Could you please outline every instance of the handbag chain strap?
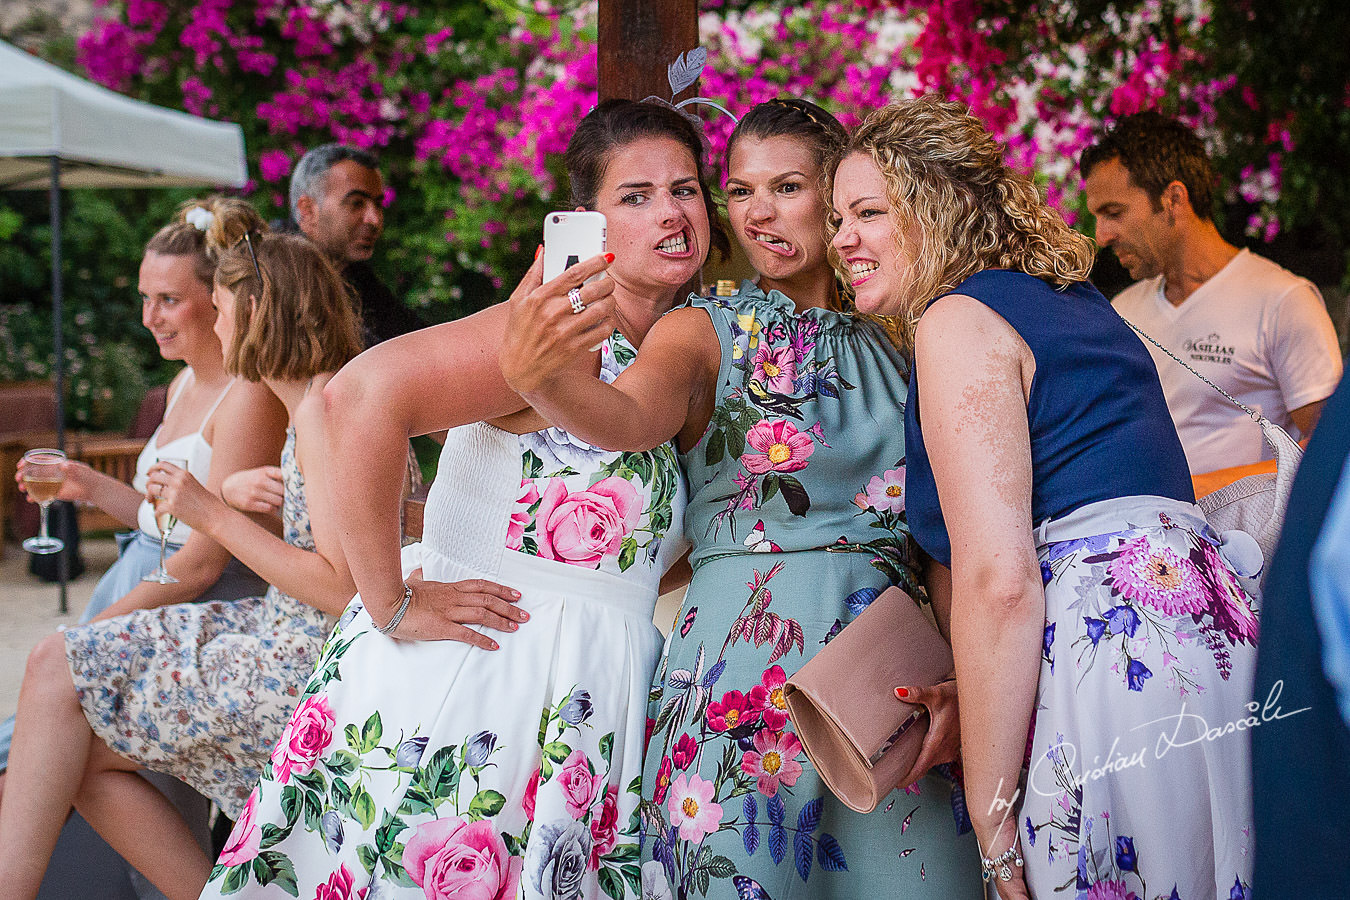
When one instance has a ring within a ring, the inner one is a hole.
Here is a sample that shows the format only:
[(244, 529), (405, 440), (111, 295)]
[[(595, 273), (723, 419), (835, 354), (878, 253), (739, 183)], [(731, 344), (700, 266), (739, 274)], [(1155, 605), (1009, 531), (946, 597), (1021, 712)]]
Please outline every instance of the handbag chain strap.
[(1141, 337), (1158, 348), (1166, 355), (1189, 371), (1246, 413), (1256, 424), (1261, 424), (1265, 419), (1261, 414), (1239, 401), (1229, 393), (1188, 364), (1162, 344), (1150, 336), (1122, 315), (1112, 306), (1113, 311), (1133, 330)]

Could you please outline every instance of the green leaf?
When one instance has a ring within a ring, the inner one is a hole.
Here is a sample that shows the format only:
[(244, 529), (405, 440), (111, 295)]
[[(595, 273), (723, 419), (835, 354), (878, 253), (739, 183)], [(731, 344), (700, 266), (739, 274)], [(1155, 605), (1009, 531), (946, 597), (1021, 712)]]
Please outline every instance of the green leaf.
[(358, 769), (360, 765), (359, 757), (347, 750), (337, 750), (323, 763), (332, 774), (342, 776), (350, 775)]
[(334, 780), (330, 792), (334, 807), (345, 814), (351, 815), (352, 810), (352, 802), (353, 796), (351, 786), (344, 781)]
[(623, 863), (633, 861), (638, 858), (638, 847), (636, 843), (627, 843), (617, 845), (605, 858), (616, 863)]
[(368, 829), (373, 825), (376, 814), (376, 807), (373, 797), (364, 787), (358, 787), (352, 797), (352, 809), (354, 817), (359, 821), (364, 829)]
[(399, 815), (414, 815), (435, 812), (436, 804), (432, 797), (419, 787), (412, 787), (405, 793), (404, 797), (397, 810)]
[(385, 855), (392, 850), (396, 843), (397, 836), (407, 827), (405, 822), (396, 816), (391, 816), (386, 809), (384, 817), (385, 821), (376, 831), (374, 840), (376, 849), (381, 855)]
[[(284, 854), (279, 851), (269, 850), (261, 853), (254, 861), (254, 873), (261, 885), (271, 885), (294, 897), (299, 895), (296, 874), (292, 861)], [(258, 868), (260, 861), (267, 869), (269, 874), (266, 879), (259, 875)]]
[(545, 745), (542, 749), (544, 756), (550, 760), (560, 764), (565, 761), (572, 752), (572, 748), (568, 745), (560, 741), (554, 741)]
[(720, 429), (715, 429), (710, 434), (705, 447), (705, 466), (710, 467), (715, 466), (722, 461), (725, 456), (727, 444), (724, 432)]
[(621, 571), (626, 571), (633, 563), (636, 557), (637, 547), (637, 542), (631, 535), (624, 538), (621, 544), (621, 550), (618, 561), (618, 565)]
[(639, 867), (635, 864), (623, 865), (620, 871), (636, 896), (641, 896), (641, 873)]
[(379, 859), (379, 855), (375, 848), (369, 844), (363, 844), (358, 846), (357, 851), (358, 859), (368, 875), (372, 873), (376, 864)]
[(262, 824), (261, 833), (260, 849), (267, 849), (286, 839), (291, 832), (292, 828), (288, 826), (278, 826), (270, 822)]
[(780, 488), (790, 511), (795, 516), (804, 517), (810, 508), (810, 500), (806, 491), (800, 482), (792, 476), (784, 474), (779, 475)]
[(604, 894), (616, 900), (623, 900), (624, 895), (623, 880), (612, 868), (601, 868), (599, 872), (599, 884)]
[(469, 811), (470, 815), (486, 818), (495, 816), (503, 807), (505, 803), (505, 796), (494, 790), (486, 789), (478, 792), (471, 801)]
[(250, 867), (249, 863), (230, 867), (226, 875), (221, 888), (222, 894), (232, 894), (238, 892), (247, 884)]
[(641, 794), (641, 776), (638, 776), (632, 779), (626, 789), (626, 793)]
[(365, 753), (372, 751), (376, 748), (383, 733), (382, 724), (380, 713), (376, 710), (366, 721), (361, 730), (361, 745), (360, 752)]
[(285, 785), (282, 790), (280, 801), (281, 810), (286, 818), (287, 828), (292, 828), (301, 814), (304, 807), (301, 789), (294, 785)]
[(779, 475), (774, 472), (768, 472), (763, 478), (761, 485), (761, 503), (766, 503), (779, 492)]
[(735, 874), (737, 870), (734, 864), (730, 859), (720, 856), (714, 856), (706, 863), (705, 867), (712, 877), (721, 878), (728, 878)]
[(599, 742), (599, 753), (606, 763), (611, 762), (612, 751), (614, 740), (614, 733), (610, 732), (603, 736)]
[(349, 723), (344, 728), (344, 735), (349, 747), (358, 752), (361, 752), (361, 741), (360, 732), (354, 723)]
[(745, 429), (736, 426), (728, 428), (726, 437), (727, 449), (728, 454), (734, 459), (738, 459), (744, 454), (745, 444)]

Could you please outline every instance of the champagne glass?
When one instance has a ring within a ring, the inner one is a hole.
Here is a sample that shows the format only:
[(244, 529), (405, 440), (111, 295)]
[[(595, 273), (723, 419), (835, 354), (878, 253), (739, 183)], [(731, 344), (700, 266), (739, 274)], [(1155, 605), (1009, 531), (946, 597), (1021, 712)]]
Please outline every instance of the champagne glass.
[[(177, 579), (167, 572), (165, 564), (167, 541), (170, 534), (177, 523), (177, 519), (169, 510), (160, 511), (161, 499), (156, 497), (153, 501), (156, 525), (160, 535), (160, 552), (158, 565), (156, 569), (142, 577), (141, 581), (162, 584), (179, 583)], [(186, 470), (188, 464), (187, 459), (168, 457), (158, 457), (156, 462), (175, 466)]]
[(65, 546), (61, 539), (50, 536), (48, 532), (48, 508), (59, 492), (64, 479), (62, 464), (67, 458), (65, 453), (58, 449), (41, 448), (30, 450), (24, 454), (23, 483), (30, 500), (38, 503), (40, 507), (40, 534), (23, 542), (23, 549), (36, 554), (50, 554), (60, 552)]

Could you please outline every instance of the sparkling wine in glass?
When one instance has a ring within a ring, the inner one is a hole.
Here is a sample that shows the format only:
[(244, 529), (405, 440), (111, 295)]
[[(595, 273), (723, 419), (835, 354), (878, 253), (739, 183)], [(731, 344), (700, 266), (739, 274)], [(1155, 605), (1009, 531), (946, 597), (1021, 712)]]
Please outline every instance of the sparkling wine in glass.
[(40, 527), (38, 535), (24, 541), (22, 546), (27, 551), (38, 554), (50, 554), (58, 552), (64, 548), (64, 542), (58, 538), (51, 537), (48, 532), (48, 508), (59, 492), (64, 479), (62, 464), (66, 459), (65, 453), (58, 449), (41, 448), (27, 451), (24, 456), (23, 483), (29, 498), (40, 505)]
[[(161, 501), (157, 498), (153, 501), (155, 508), (155, 520), (160, 536), (160, 552), (158, 565), (156, 569), (142, 577), (142, 581), (160, 584), (179, 583), (177, 579), (167, 572), (165, 565), (166, 551), (168, 538), (177, 523), (177, 518), (166, 509), (161, 511)], [(172, 465), (186, 470), (188, 464), (187, 460), (180, 458), (158, 457), (156, 462)]]

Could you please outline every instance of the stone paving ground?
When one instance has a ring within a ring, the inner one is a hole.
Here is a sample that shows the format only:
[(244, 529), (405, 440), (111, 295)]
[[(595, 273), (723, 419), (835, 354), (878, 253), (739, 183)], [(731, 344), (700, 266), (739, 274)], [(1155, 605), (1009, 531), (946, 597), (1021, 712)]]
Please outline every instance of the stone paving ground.
[(28, 653), (40, 640), (63, 624), (74, 624), (87, 602), (96, 582), (117, 557), (115, 542), (111, 538), (85, 539), (81, 540), (81, 554), (86, 564), (86, 571), (80, 578), (70, 583), (68, 590), (69, 615), (58, 614), (59, 597), (57, 585), (47, 583), (28, 573), (28, 556), (17, 543), (6, 543), (0, 563), (0, 718), (8, 717), (15, 711), (22, 674)]

